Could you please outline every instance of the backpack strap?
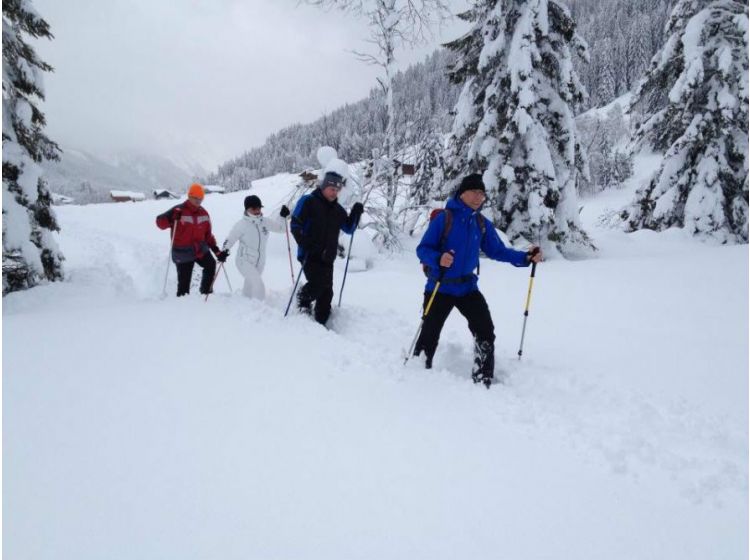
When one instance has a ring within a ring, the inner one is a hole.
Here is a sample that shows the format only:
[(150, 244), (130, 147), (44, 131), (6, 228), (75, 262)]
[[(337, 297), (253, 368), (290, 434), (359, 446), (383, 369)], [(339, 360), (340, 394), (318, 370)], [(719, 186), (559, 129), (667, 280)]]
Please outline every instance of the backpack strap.
[[(444, 216), (444, 222), (442, 231), (440, 236), (439, 249), (442, 251), (445, 245), (452, 226), (452, 220), (453, 218), (451, 210), (447, 208), (433, 210), (432, 219), (442, 213)], [(422, 265), (424, 274), (429, 277), (429, 267), (425, 264)]]
[(443, 210), (444, 218), (444, 224), (440, 240), (440, 244), (441, 250), (447, 241), (452, 225), (453, 218), (451, 209), (446, 208)]
[[(485, 220), (482, 214), (478, 212), (477, 215), (477, 220), (479, 228), (481, 233), (480, 240), (480, 245), (482, 238), (483, 240), (486, 230), (486, 225)], [(477, 276), (479, 276), (480, 272), (481, 259), (479, 259), (477, 266)]]
[[(453, 217), (452, 212), (449, 208), (445, 208), (441, 211), (444, 215), (444, 223), (440, 238), (440, 250), (442, 250), (447, 241), (452, 225)], [(483, 215), (481, 213), (477, 213), (477, 222), (481, 233), (481, 237), (483, 240), (486, 230), (486, 222)], [(429, 278), (428, 266), (423, 264), (423, 271)], [(477, 276), (480, 272), (480, 264), (478, 261), (477, 270)]]

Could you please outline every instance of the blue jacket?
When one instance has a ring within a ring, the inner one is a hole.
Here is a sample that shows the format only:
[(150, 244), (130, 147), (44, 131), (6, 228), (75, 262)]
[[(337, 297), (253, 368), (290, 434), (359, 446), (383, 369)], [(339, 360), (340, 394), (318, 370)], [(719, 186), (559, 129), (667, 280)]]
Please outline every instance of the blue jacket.
[(439, 261), (442, 254), (450, 250), (454, 250), (454, 261), (451, 267), (446, 270), (438, 292), (456, 296), (462, 296), (477, 290), (478, 277), (474, 272), (478, 265), (480, 249), (491, 259), (510, 263), (518, 267), (528, 267), (527, 251), (519, 251), (506, 247), (500, 239), (492, 223), (485, 218), (485, 233), (482, 234), (477, 217), (478, 211), (473, 211), (459, 199), (454, 197), (447, 202), (446, 207), (452, 212), (452, 225), (445, 243), (441, 248), (441, 240), (445, 223), (445, 212), (442, 212), (431, 221), (416, 251), (420, 261), (428, 267), (428, 280), (424, 290), (429, 293), (434, 289), (436, 281), (440, 274)]

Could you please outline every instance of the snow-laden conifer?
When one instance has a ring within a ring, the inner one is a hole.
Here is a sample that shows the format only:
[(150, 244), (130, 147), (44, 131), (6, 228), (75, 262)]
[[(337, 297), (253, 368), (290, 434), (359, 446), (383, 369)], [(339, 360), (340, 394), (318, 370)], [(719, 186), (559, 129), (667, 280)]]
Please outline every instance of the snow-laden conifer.
[(416, 147), (415, 160), (415, 172), (410, 187), (410, 203), (415, 206), (424, 206), (439, 192), (444, 180), (444, 135), (433, 129)]
[(488, 191), (488, 205), (497, 226), (506, 231), (512, 241), (541, 243), (547, 251), (556, 249), (565, 254), (573, 254), (592, 247), (591, 241), (579, 225), (576, 185), (580, 174), (588, 172), (576, 132), (573, 109), (584, 100), (585, 92), (572, 65), (573, 51), (586, 58), (586, 45), (576, 32), (574, 23), (565, 7), (555, 0), (477, 0), (471, 9), (460, 16), (474, 24), (464, 37), (446, 45), (459, 56), (451, 71), (451, 79), (464, 84), (456, 109), (456, 115), (448, 147), (446, 189), (451, 190), (464, 174), (481, 171)]
[(53, 69), (37, 57), (36, 52), (25, 40), (27, 36), (35, 38), (52, 38), (48, 25), (35, 11), (30, 0), (3, 0), (3, 102), (2, 157), (3, 202), (3, 293), (28, 288), (44, 280), (57, 280), (62, 278), (62, 256), (52, 235), (58, 228), (51, 206), (51, 199), (39, 165), (42, 160), (59, 159), (59, 147), (44, 135), (45, 117), (36, 105), (44, 96), (42, 73)]
[(649, 70), (636, 92), (636, 102), (643, 112), (643, 122), (636, 134), (634, 149), (654, 149), (665, 154), (660, 168), (651, 181), (638, 191), (634, 203), (621, 214), (630, 230), (643, 229), (663, 230), (672, 227), (683, 227), (697, 237), (714, 239), (723, 243), (748, 242), (748, 8), (745, 0), (680, 0), (675, 6), (667, 25), (668, 41), (654, 57)]

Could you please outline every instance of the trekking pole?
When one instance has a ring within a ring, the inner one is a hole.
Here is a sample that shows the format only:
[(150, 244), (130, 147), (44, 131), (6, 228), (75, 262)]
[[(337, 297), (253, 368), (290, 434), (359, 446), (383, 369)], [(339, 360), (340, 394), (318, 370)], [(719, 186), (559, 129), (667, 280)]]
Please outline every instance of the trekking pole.
[(341, 307), (342, 298), (345, 282), (347, 276), (348, 268), (350, 257), (353, 241), (354, 235), (358, 226), (359, 218), (350, 237), (350, 241), (347, 256), (344, 274), (340, 291), (338, 303), (338, 307)]
[(295, 283), (294, 284), (292, 292), (287, 306), (284, 315), (285, 318), (287, 316), (293, 300), (298, 285), (307, 259), (307, 255), (303, 261)]
[(227, 280), (228, 285), (231, 295), (233, 292), (233, 291), (229, 277), (225, 267), (223, 267), (224, 263), (221, 263), (221, 266), (224, 272), (226, 280)]
[[(524, 317), (521, 340), (518, 352), (518, 359), (521, 360), (527, 320), (528, 319), (531, 296), (537, 263), (533, 261), (530, 275), (527, 295), (524, 313)], [(537, 247), (530, 253), (530, 257), (535, 256), (539, 252), (539, 248)]]
[(165, 273), (165, 277), (163, 289), (161, 296), (162, 298), (166, 298), (167, 295), (166, 290), (168, 277), (168, 273), (170, 268), (171, 259), (171, 255), (173, 247), (177, 227), (177, 223), (175, 223), (172, 232), (169, 250), (167, 261), (167, 265)]
[(430, 310), (442, 281), (446, 268), (444, 267), (440, 267), (440, 273), (437, 281), (422, 315), (421, 320), (408, 352), (404, 360), (404, 364), (405, 366), (412, 355), (418, 339), (424, 325), (425, 320)]
[(290, 194), (286, 200), (287, 200), (286, 205), (289, 206), (289, 205), (299, 189), (299, 185), (295, 184), (291, 191), (291, 196)]
[[(212, 293), (214, 284), (224, 266), (224, 262), (220, 262), (212, 281), (208, 291), (206, 294), (205, 301), (207, 302), (209, 295)], [(228, 274), (227, 276), (227, 282), (228, 280)], [(230, 291), (231, 289), (231, 283), (230, 285)], [(226, 270), (225, 273), (226, 275)]]
[[(341, 304), (344, 286), (348, 270), (348, 268), (353, 241), (354, 235), (358, 226), (361, 216), (360, 216), (355, 227), (354, 231), (352, 233), (350, 240), (347, 256), (344, 275), (340, 292), (338, 304), (338, 307), (341, 307)], [(364, 188), (367, 183), (366, 180), (361, 184), (355, 180), (355, 181), (360, 188), (360, 196)], [(363, 207), (366, 203), (372, 190), (371, 188), (366, 195), (362, 203)]]
[(291, 277), (292, 281), (292, 284), (294, 284), (295, 278), (294, 274), (292, 258), (291, 253), (291, 247), (289, 230), (288, 223), (285, 218), (285, 227), (287, 243), (290, 268)]

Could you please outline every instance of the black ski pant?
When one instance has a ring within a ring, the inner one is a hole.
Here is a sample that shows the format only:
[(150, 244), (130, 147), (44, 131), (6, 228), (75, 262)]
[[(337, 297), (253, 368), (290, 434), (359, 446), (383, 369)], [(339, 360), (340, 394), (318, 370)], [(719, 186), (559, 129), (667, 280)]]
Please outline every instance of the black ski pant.
[[(415, 348), (415, 356), (424, 351), (426, 355), (427, 367), (431, 367), (433, 357), (437, 348), (442, 328), (450, 313), (455, 306), (467, 320), (469, 328), (475, 340), (473, 376), (475, 380), (488, 380), (494, 377), (494, 343), (495, 339), (494, 326), (486, 300), (479, 290), (477, 290), (463, 296), (455, 296), (441, 293), (437, 293), (424, 323)], [(431, 296), (431, 293), (425, 293), (423, 307), (424, 311)]]
[(315, 302), (314, 315), (315, 320), (322, 324), (326, 323), (330, 315), (333, 296), (333, 264), (310, 260), (308, 259), (303, 268), (307, 283), (299, 290), (298, 297), (298, 306), (303, 312), (312, 313), (312, 303)]
[(194, 265), (196, 263), (203, 268), (200, 290), (200, 293), (207, 294), (211, 291), (211, 286), (216, 270), (216, 262), (213, 256), (207, 251), (201, 258), (192, 261), (176, 264), (178, 281), (177, 295), (178, 297), (189, 294), (191, 281)]

